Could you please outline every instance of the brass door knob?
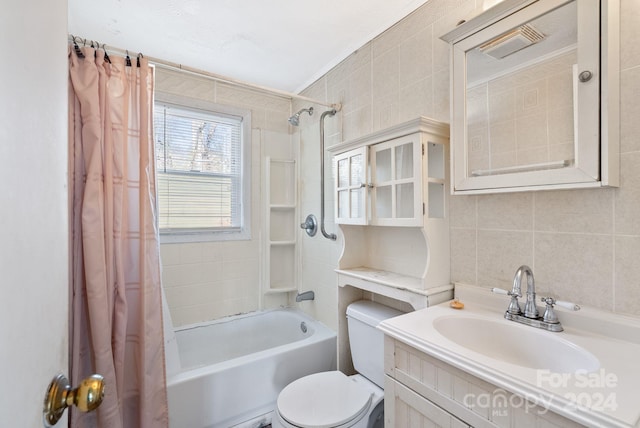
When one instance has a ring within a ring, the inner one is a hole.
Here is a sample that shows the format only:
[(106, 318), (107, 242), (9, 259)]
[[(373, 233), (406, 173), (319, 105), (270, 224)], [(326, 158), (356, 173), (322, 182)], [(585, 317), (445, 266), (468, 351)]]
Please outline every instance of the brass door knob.
[(95, 374), (84, 379), (77, 388), (72, 389), (68, 379), (63, 375), (59, 373), (51, 382), (46, 393), (43, 412), (44, 426), (50, 428), (58, 422), (67, 406), (75, 405), (80, 411), (87, 412), (95, 410), (101, 403), (104, 396), (104, 379), (101, 375)]

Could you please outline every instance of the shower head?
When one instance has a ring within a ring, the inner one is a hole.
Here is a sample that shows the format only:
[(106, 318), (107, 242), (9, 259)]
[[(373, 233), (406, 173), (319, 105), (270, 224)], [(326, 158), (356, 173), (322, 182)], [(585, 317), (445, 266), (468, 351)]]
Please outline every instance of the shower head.
[(299, 122), (301, 113), (306, 112), (310, 114), (308, 115), (312, 115), (314, 110), (313, 107), (311, 107), (307, 109), (302, 109), (293, 115), (288, 119), (289, 123), (294, 126), (299, 126)]

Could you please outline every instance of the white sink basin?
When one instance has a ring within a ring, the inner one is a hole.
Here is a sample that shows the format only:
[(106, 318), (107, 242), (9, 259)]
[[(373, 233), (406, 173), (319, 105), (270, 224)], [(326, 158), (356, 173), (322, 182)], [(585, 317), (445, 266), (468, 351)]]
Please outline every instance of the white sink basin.
[(560, 373), (572, 373), (580, 370), (591, 372), (600, 369), (600, 363), (594, 355), (578, 346), (560, 337), (560, 333), (549, 332), (500, 320), (494, 321), (481, 318), (461, 316), (455, 316), (437, 317), (433, 322), (434, 328), (447, 339), (470, 350), (500, 361), (525, 367)]

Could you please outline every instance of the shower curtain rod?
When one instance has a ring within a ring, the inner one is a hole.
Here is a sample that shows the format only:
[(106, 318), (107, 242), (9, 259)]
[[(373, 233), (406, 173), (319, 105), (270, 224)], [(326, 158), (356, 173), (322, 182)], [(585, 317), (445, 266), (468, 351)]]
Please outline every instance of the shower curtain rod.
[[(217, 81), (251, 89), (264, 93), (311, 103), (328, 107), (340, 111), (343, 106), (339, 103), (330, 103), (321, 101), (301, 95), (292, 93), (282, 90), (267, 87), (220, 75), (184, 65), (144, 55), (148, 60), (152, 64), (163, 68), (182, 71), (211, 79)], [(114, 52), (123, 55), (129, 55), (129, 51), (125, 49), (107, 46), (96, 41), (82, 38), (69, 34), (68, 38), (69, 42), (82, 42), (83, 46), (95, 44), (100, 48), (108, 52)]]

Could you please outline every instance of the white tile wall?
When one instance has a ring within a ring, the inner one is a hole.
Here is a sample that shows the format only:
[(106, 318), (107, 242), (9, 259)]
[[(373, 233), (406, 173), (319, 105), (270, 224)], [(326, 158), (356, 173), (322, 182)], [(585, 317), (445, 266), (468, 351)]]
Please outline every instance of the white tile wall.
[(156, 89), (160, 91), (237, 107), (250, 109), (252, 122), (252, 193), (251, 240), (176, 244), (161, 244), (161, 253), (163, 276), (163, 285), (174, 325), (178, 326), (215, 319), (226, 316), (258, 310), (287, 304), (287, 296), (263, 296), (260, 280), (260, 267), (262, 215), (261, 182), (263, 160), (266, 155), (284, 158), (295, 158), (287, 119), (291, 108), (289, 100), (217, 82), (201, 77), (159, 68), (156, 75)]
[[(633, 261), (640, 259), (640, 114), (637, 100), (640, 78), (639, 28), (635, 23), (640, 15), (640, 4), (632, 0), (622, 0), (621, 46), (622, 50), (621, 151), (621, 188), (603, 189), (451, 198), (452, 280), (475, 283), (486, 286), (508, 286), (520, 262), (533, 266), (540, 291), (555, 292), (559, 297), (606, 309), (640, 316), (640, 266)], [(363, 46), (303, 92), (308, 97), (344, 104), (342, 112), (326, 119), (326, 146), (424, 115), (449, 122), (449, 54), (447, 44), (438, 38), (458, 22), (481, 11), (481, 0), (432, 0), (389, 30)], [(254, 210), (254, 239), (243, 243), (185, 244), (162, 245), (163, 277), (174, 321), (178, 325), (256, 309), (260, 300), (259, 275), (259, 210)], [(265, 154), (264, 140), (278, 141), (272, 150), (285, 150), (290, 132), (286, 119), (290, 113), (289, 101), (192, 76), (159, 70), (158, 89), (251, 109), (254, 132), (253, 189), (259, 189), (261, 159)], [(316, 300), (298, 305), (332, 328), (337, 329), (337, 291), (334, 271), (342, 243), (301, 235), (301, 288), (316, 291)], [(300, 153), (300, 218), (311, 212), (319, 216), (319, 117), (325, 107), (316, 105), (316, 114), (301, 120), (299, 147), (289, 149)], [(340, 233), (333, 221), (333, 195), (330, 157), (326, 154), (326, 230)], [(266, 306), (286, 303), (282, 297), (262, 296)], [(259, 206), (260, 194), (254, 191), (253, 205)], [(293, 111), (309, 105), (294, 101)], [(547, 89), (546, 97), (555, 95), (557, 91)], [(518, 131), (505, 129), (506, 137)], [(563, 146), (554, 149), (562, 156)], [(534, 147), (529, 155), (537, 156)]]
[[(451, 197), (452, 280), (475, 283), (485, 286), (509, 286), (519, 263), (532, 265), (540, 292), (552, 292), (561, 298), (614, 311), (640, 316), (640, 264), (633, 262), (640, 259), (640, 119), (640, 49), (637, 42), (640, 38), (640, 1), (621, 0), (621, 151), (621, 187), (617, 189), (601, 189), (519, 194)], [(365, 45), (304, 91), (305, 95), (332, 102), (342, 102), (344, 107), (337, 122), (341, 125), (330, 139), (347, 140), (422, 115), (449, 122), (449, 54), (447, 44), (438, 39), (458, 22), (480, 11), (482, 4), (480, 0), (432, 0), (389, 30)], [(303, 287), (316, 290), (317, 302), (310, 304), (310, 312), (334, 328), (336, 311), (334, 270), (339, 254), (339, 244), (326, 243), (322, 238), (303, 239)], [(318, 212), (317, 191), (317, 122), (307, 123), (314, 131), (303, 129), (301, 167), (303, 212)], [(328, 208), (333, 206), (333, 193), (327, 193)]]

